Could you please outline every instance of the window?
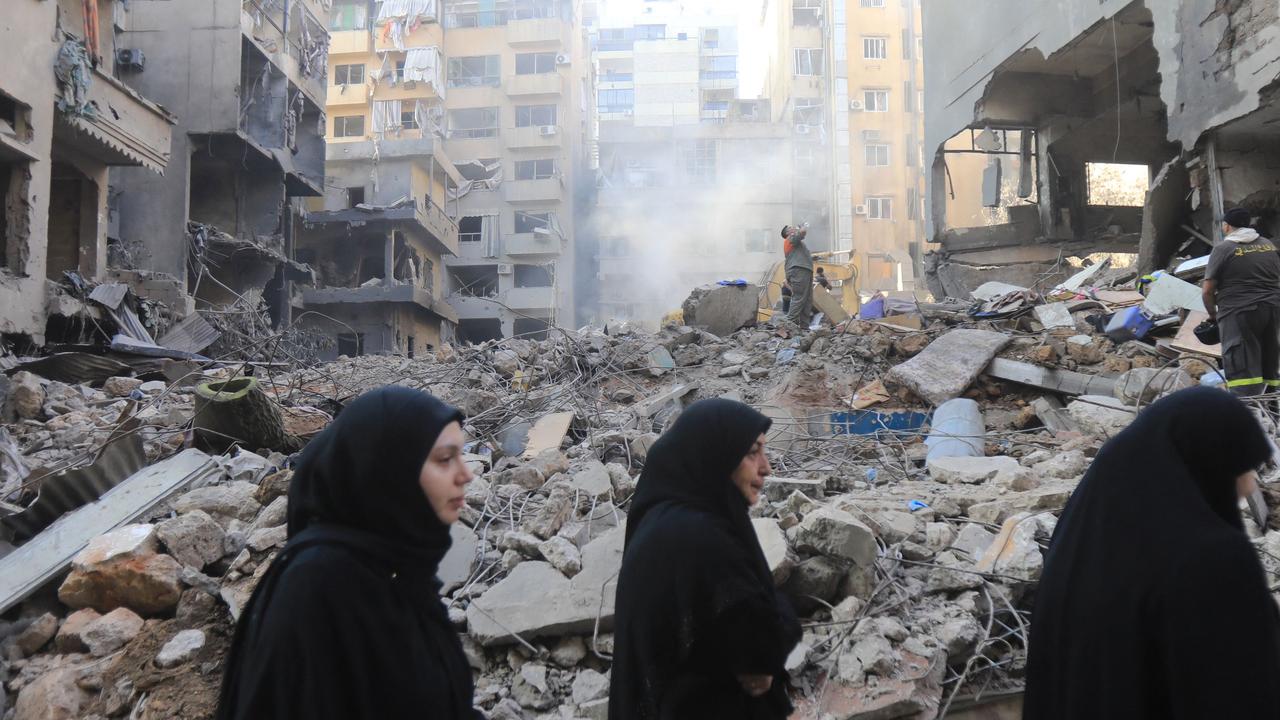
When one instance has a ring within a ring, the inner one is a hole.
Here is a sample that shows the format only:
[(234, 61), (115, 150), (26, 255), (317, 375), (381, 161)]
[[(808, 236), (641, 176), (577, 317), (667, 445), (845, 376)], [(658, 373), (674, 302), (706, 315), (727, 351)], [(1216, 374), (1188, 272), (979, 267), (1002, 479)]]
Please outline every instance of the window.
[(339, 355), (344, 355), (348, 357), (355, 357), (363, 354), (364, 338), (364, 333), (342, 333), (337, 336), (337, 351)]
[(700, 76), (702, 80), (732, 80), (737, 78), (737, 59), (733, 56), (715, 56), (703, 59)]
[(820, 25), (821, 15), (821, 4), (822, 0), (793, 0), (793, 25), (798, 26), (815, 26)]
[(602, 113), (611, 113), (626, 112), (632, 110), (634, 106), (634, 89), (603, 89), (598, 92), (598, 111)]
[(514, 216), (515, 222), (515, 233), (519, 234), (526, 233), (532, 233), (538, 229), (549, 229), (551, 221), (551, 212), (545, 212), (536, 213), (534, 212), (516, 211)]
[(1089, 162), (1086, 166), (1087, 194), (1087, 205), (1144, 207), (1149, 184), (1150, 170), (1146, 165), (1120, 164)]
[(496, 87), (500, 85), (500, 60), (498, 55), (450, 58), (448, 62), (448, 87), (466, 87), (491, 86)]
[(353, 208), (365, 202), (365, 187), (351, 187), (346, 190), (347, 193), (348, 207)]
[(773, 233), (770, 229), (754, 229), (745, 231), (745, 242), (744, 251), (750, 253), (768, 253), (773, 251), (772, 243)]
[(692, 183), (697, 184), (715, 183), (716, 175), (717, 145), (715, 140), (697, 140), (692, 142), (685, 143), (682, 148), (684, 157), (686, 175)]
[(483, 218), (479, 216), (467, 216), (460, 219), (458, 224), (459, 230), (459, 242), (480, 242), (482, 236)]
[(863, 37), (864, 60), (880, 60), (887, 59), (887, 38), (883, 37)]
[(516, 127), (553, 126), (557, 124), (557, 105), (539, 105), (519, 106), (515, 107), (516, 115)]
[(890, 147), (886, 144), (872, 144), (870, 143), (865, 146), (865, 154), (866, 166), (871, 167), (885, 167), (889, 165)]
[(556, 52), (544, 52), (542, 53), (522, 53), (516, 55), (516, 75), (541, 74), (555, 72), (556, 64)]
[(823, 72), (823, 65), (824, 57), (822, 48), (796, 48), (795, 53), (795, 76), (821, 76)]
[(703, 30), (702, 37), (702, 47), (710, 49), (714, 49), (719, 47), (719, 29), (709, 28)]
[(334, 4), (330, 14), (330, 29), (335, 31), (363, 30), (367, 24), (367, 6), (365, 0), (348, 1), (344, 2), (340, 0)]
[(334, 137), (362, 137), (364, 134), (364, 116), (339, 116), (334, 118)]
[(403, 101), (401, 106), (400, 121), (401, 127), (405, 129), (416, 129), (419, 127), (417, 117), (417, 102), (412, 100), (407, 101)]
[(663, 24), (648, 24), (644, 25), (639, 25), (635, 26), (635, 40), (658, 40), (665, 39), (666, 35), (666, 26)]
[(635, 33), (629, 28), (602, 28), (599, 32), (597, 49), (603, 51), (632, 50), (634, 46)]
[(885, 0), (861, 0), (860, 6), (864, 8), (885, 8)]
[(886, 197), (868, 197), (866, 202), (868, 213), (867, 218), (873, 220), (892, 220), (892, 198)]
[(864, 99), (864, 110), (867, 112), (889, 112), (888, 103), (889, 91), (881, 89), (869, 89), (863, 91)]
[(365, 80), (365, 66), (362, 64), (348, 64), (344, 65), (335, 65), (333, 85), (362, 84)]
[(405, 69), (406, 61), (401, 60), (396, 62), (395, 67), (395, 76), (394, 81), (397, 83), (403, 83), (405, 78)]
[(554, 283), (554, 266), (515, 264), (514, 269), (514, 282), (516, 287), (552, 287)]
[(449, 138), (481, 138), (498, 137), (498, 107), (453, 110), (449, 115)]
[(556, 159), (552, 158), (547, 159), (525, 160), (519, 160), (515, 162), (515, 180), (537, 180), (548, 179), (557, 177)]

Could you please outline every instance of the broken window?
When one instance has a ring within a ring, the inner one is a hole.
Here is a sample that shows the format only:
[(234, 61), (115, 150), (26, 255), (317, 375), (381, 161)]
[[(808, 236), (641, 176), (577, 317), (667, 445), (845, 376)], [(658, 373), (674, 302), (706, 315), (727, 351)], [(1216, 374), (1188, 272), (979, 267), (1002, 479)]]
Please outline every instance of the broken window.
[(816, 26), (820, 24), (822, 0), (793, 0), (793, 25), (800, 26)]
[(558, 176), (555, 158), (527, 160), (520, 160), (515, 163), (515, 180), (537, 180), (554, 178)]
[(339, 31), (364, 30), (367, 25), (367, 2), (363, 0), (337, 0), (330, 11), (330, 30)]
[(345, 137), (364, 137), (364, 124), (365, 120), (364, 116), (336, 116), (334, 119), (334, 137), (340, 138)]
[(864, 110), (867, 112), (888, 112), (889, 92), (887, 89), (864, 89), (863, 93), (864, 97)]
[(365, 202), (365, 187), (351, 187), (346, 189), (347, 197), (347, 205), (349, 208), (353, 208)]
[(498, 108), (494, 107), (475, 108), (456, 110), (451, 111), (449, 115), (449, 136), (453, 138), (479, 138), (498, 137)]
[(744, 251), (750, 253), (766, 253), (774, 251), (772, 244), (772, 230), (767, 229), (749, 229), (745, 231), (745, 242)]
[(496, 55), (450, 58), (448, 62), (448, 87), (470, 87), (489, 86), (498, 87), (500, 83), (500, 58)]
[(624, 113), (634, 110), (634, 89), (603, 89), (598, 92), (598, 112), (603, 113)]
[(867, 167), (887, 167), (890, 163), (890, 145), (880, 143), (874, 144), (870, 143), (865, 146), (865, 159)]
[(793, 123), (798, 125), (819, 126), (823, 124), (823, 101), (819, 98), (796, 98), (793, 113)]
[(466, 344), (477, 344), (489, 341), (502, 339), (501, 320), (496, 318), (486, 319), (461, 319), (458, 324), (457, 335), (459, 342)]
[(864, 60), (882, 60), (887, 59), (887, 37), (879, 37), (865, 36), (861, 39), (863, 40)]
[(335, 85), (358, 84), (364, 83), (365, 73), (365, 64), (345, 64), (335, 66), (333, 84)]
[(482, 235), (482, 228), (483, 218), (479, 216), (466, 216), (459, 219), (459, 242), (480, 242)]
[(516, 106), (516, 127), (553, 126), (557, 124), (557, 105), (552, 104), (548, 105)]
[(1086, 162), (1088, 199), (1088, 205), (1138, 207), (1144, 207), (1146, 200), (1146, 195), (1149, 188), (1149, 168), (1145, 165)]
[(686, 177), (694, 184), (709, 184), (714, 183), (716, 178), (717, 144), (714, 139), (702, 139), (685, 143), (682, 147)]
[(892, 220), (892, 198), (888, 197), (866, 197), (867, 217), (873, 220)]
[(551, 217), (552, 213), (548, 212), (538, 212), (516, 211), (514, 215), (515, 223), (515, 233), (519, 234), (535, 232), (540, 229), (546, 231), (550, 231)]
[(514, 278), (515, 286), (520, 288), (541, 287), (551, 287), (554, 283), (554, 265), (538, 265), (516, 264), (514, 268)]
[(409, 129), (415, 129), (419, 128), (418, 117), (418, 100), (407, 100), (402, 102), (400, 113), (400, 124), (402, 128)]
[(339, 355), (344, 355), (350, 357), (355, 357), (363, 354), (364, 346), (364, 333), (342, 333), (337, 335), (337, 351)]
[(819, 76), (823, 75), (824, 52), (822, 48), (796, 48), (794, 52), (795, 62), (795, 69), (794, 74), (798, 76)]
[(539, 53), (521, 53), (516, 55), (516, 75), (555, 73), (557, 54), (553, 52), (541, 52)]
[(451, 266), (448, 270), (453, 286), (453, 293), (465, 297), (492, 298), (497, 296), (499, 287), (499, 277), (497, 265), (475, 265), (473, 266)]

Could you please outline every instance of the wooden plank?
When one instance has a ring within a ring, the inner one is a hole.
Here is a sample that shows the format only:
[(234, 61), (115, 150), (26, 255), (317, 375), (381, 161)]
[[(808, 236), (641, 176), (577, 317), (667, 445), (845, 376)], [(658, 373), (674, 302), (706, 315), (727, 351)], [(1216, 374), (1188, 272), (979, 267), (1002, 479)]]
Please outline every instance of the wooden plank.
[(812, 295), (814, 307), (825, 314), (826, 318), (833, 324), (837, 325), (849, 319), (850, 315), (841, 305), (838, 299), (824, 288), (820, 286), (814, 286)]
[(1135, 291), (1115, 290), (1098, 290), (1091, 294), (1098, 300), (1112, 306), (1127, 306), (1141, 304), (1146, 299), (1142, 294)]
[(899, 315), (886, 316), (876, 321), (881, 324), (896, 330), (922, 330), (922, 320), (919, 315), (911, 314), (901, 314)]
[(575, 416), (573, 411), (548, 414), (537, 420), (528, 433), (526, 446), (522, 456), (526, 459), (533, 459), (543, 452), (550, 449), (559, 450)]
[(1200, 342), (1194, 333), (1195, 327), (1208, 318), (1207, 313), (1199, 311), (1192, 311), (1188, 315), (1169, 346), (1175, 350), (1206, 355), (1217, 358), (1222, 357), (1221, 344), (1207, 345)]
[(1110, 377), (1089, 375), (1069, 371), (1043, 367), (1033, 364), (1000, 358), (995, 358), (986, 370), (986, 374), (992, 377), (1070, 395), (1101, 395), (1110, 396), (1114, 395), (1115, 379)]
[(6, 611), (61, 573), (91, 540), (109, 531), (134, 521), (179, 489), (197, 480), (218, 474), (222, 471), (212, 457), (196, 449), (187, 449), (181, 453), (142, 470), (117, 485), (95, 501), (63, 516), (30, 541), (0, 559), (0, 612)]

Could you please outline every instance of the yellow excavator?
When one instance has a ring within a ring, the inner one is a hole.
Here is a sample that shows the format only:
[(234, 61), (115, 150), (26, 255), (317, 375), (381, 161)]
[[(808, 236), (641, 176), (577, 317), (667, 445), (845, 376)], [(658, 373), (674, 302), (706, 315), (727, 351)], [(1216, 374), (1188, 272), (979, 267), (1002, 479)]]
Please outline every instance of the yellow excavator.
[[(856, 316), (860, 307), (860, 298), (858, 292), (859, 267), (851, 258), (851, 251), (817, 253), (813, 254), (815, 274), (820, 267), (833, 288), (829, 292), (819, 287), (814, 287), (814, 308), (831, 316), (834, 308), (830, 307), (824, 310), (822, 306), (828, 302), (836, 303), (849, 315)], [(769, 320), (779, 305), (782, 287), (785, 280), (784, 262), (780, 261), (770, 267), (757, 282), (765, 289), (761, 294), (758, 321), (763, 323)], [(683, 324), (683, 310), (677, 309), (663, 317), (663, 324)]]

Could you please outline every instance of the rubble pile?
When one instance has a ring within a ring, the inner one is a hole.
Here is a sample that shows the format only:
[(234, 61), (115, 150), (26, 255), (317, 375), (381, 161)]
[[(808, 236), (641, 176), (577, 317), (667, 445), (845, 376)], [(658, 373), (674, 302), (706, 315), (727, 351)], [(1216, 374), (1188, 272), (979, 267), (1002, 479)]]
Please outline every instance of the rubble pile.
[[(351, 397), (389, 382), (427, 390), (466, 411), (467, 460), (477, 475), (440, 576), (446, 603), (476, 674), (477, 703), (495, 719), (606, 718), (614, 600), (628, 506), (650, 446), (686, 405), (699, 399), (732, 396), (773, 417), (769, 453), (774, 469), (752, 518), (775, 580), (803, 617), (804, 638), (789, 660), (801, 718), (915, 718), (1017, 696), (1024, 666), (1031, 602), (1057, 516), (1103, 441), (1130, 422), (1139, 406), (1212, 372), (1204, 356), (1162, 354), (1157, 344), (1109, 338), (1092, 323), (1097, 300), (1048, 328), (1027, 303), (1022, 313), (982, 318), (954, 304), (920, 305), (915, 328), (872, 318), (801, 331), (784, 323), (744, 327), (722, 335), (682, 325), (651, 335), (613, 327), (439, 350), (428, 358), (365, 357), (255, 374), (293, 438), (311, 438)], [(212, 458), (192, 447), (196, 385), (235, 378), (240, 368), (220, 367), (175, 380), (112, 377), (94, 387), (62, 383), (22, 370), (7, 377), (0, 440), (4, 525), (18, 552), (74, 530), (101, 506), (118, 507), (131, 496), (113, 492), (66, 506), (49, 533), (15, 521), (57, 480), (69, 486), (125, 436), (140, 442), (138, 463), (157, 475), (168, 458), (191, 458), (200, 471), (173, 471), (163, 489), (75, 547), (24, 590), (0, 584), (0, 662), (7, 719), (210, 717), (235, 619), (283, 543), (291, 457), (262, 448), (238, 448)], [(1261, 547), (1280, 557), (1280, 534), (1250, 523)], [(157, 479), (135, 470), (113, 486)]]

